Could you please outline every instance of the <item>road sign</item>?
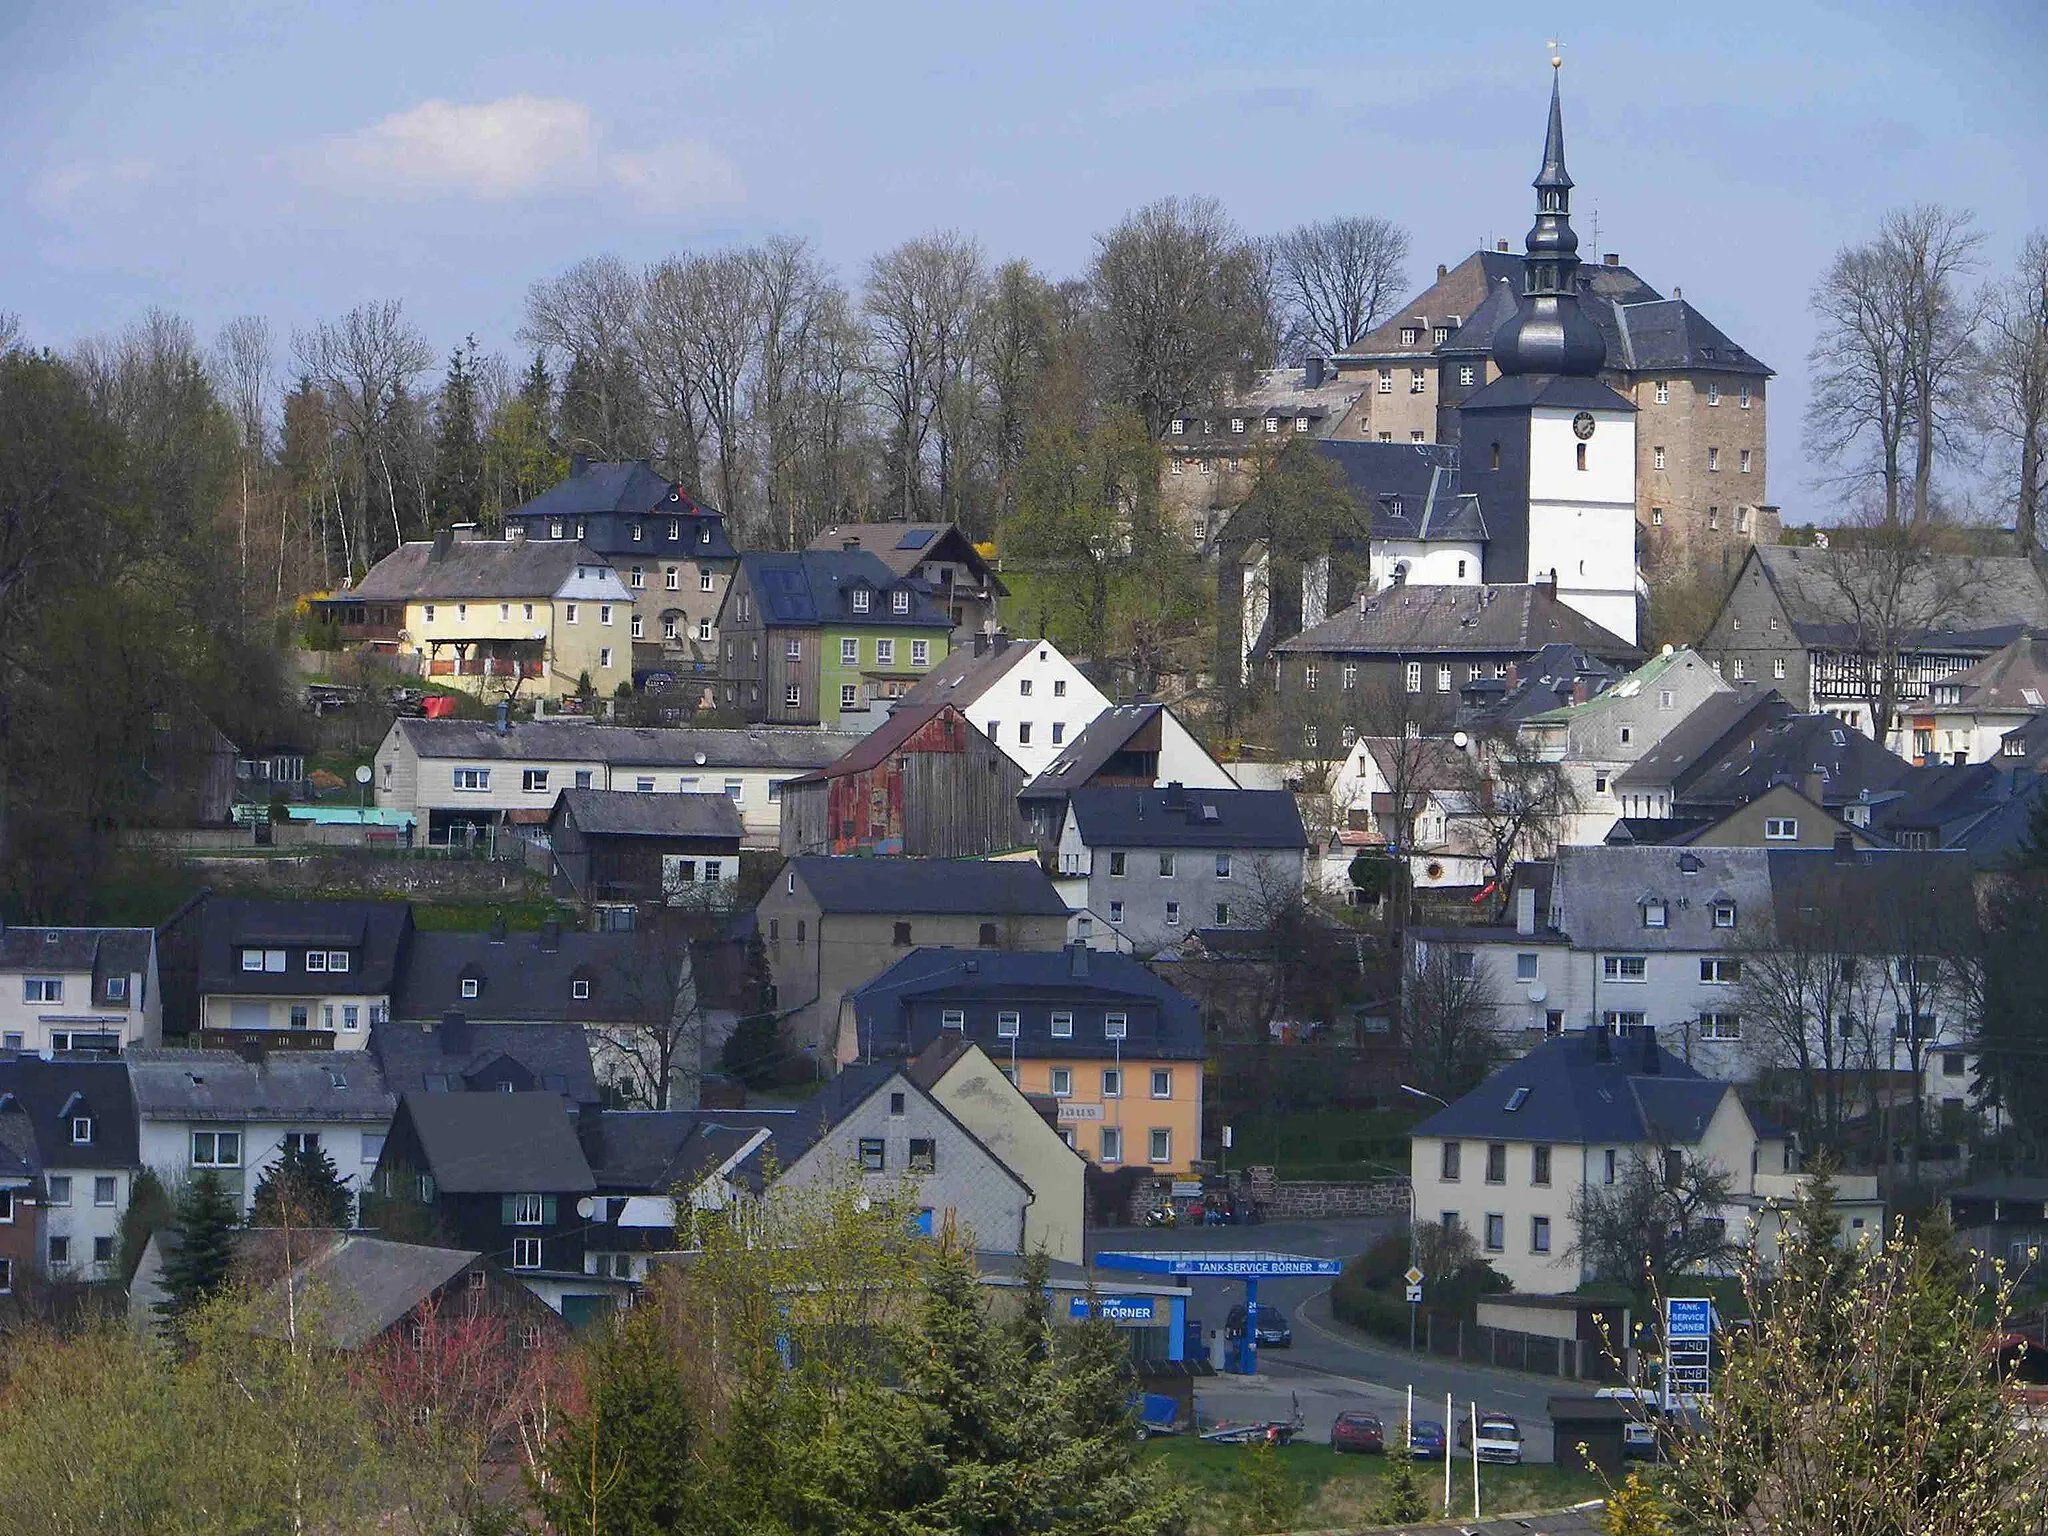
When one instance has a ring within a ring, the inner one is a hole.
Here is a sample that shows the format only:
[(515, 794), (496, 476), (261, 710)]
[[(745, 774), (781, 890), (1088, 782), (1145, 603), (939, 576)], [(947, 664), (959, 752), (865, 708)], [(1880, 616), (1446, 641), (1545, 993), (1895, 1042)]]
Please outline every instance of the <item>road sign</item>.
[(1406, 1288), (1406, 1301), (1411, 1304), (1419, 1304), (1423, 1299), (1423, 1287), (1419, 1284), (1409, 1284)]
[[(1712, 1302), (1707, 1299), (1691, 1299), (1669, 1298), (1666, 1302), (1666, 1339), (1710, 1339), (1712, 1330)], [(1410, 1279), (1420, 1278), (1411, 1273)]]
[(1679, 1407), (1695, 1407), (1709, 1396), (1712, 1322), (1712, 1304), (1708, 1299), (1670, 1299), (1666, 1300), (1665, 1365), (1663, 1376), (1664, 1407), (1669, 1410)]
[(1420, 1286), (1426, 1278), (1424, 1273), (1418, 1268), (1412, 1266), (1405, 1272), (1404, 1279), (1409, 1286)]

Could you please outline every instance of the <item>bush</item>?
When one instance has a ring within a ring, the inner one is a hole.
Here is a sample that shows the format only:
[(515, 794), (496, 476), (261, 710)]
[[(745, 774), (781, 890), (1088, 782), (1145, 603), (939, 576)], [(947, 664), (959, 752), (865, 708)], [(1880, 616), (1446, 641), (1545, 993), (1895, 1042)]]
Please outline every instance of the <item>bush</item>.
[[(1332, 1314), (1340, 1321), (1395, 1342), (1405, 1342), (1410, 1334), (1410, 1309), (1404, 1295), (1405, 1273), (1410, 1263), (1409, 1234), (1404, 1227), (1386, 1233), (1347, 1265), (1331, 1288)], [(1453, 1274), (1431, 1281), (1420, 1312), (1448, 1319), (1473, 1320), (1480, 1297), (1512, 1291), (1512, 1284), (1483, 1260), (1474, 1259), (1461, 1263)]]

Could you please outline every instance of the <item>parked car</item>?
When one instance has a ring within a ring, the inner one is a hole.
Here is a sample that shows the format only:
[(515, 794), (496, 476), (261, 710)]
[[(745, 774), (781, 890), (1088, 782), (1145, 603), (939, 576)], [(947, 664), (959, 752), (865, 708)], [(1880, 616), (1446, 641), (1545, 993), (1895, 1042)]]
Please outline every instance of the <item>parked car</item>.
[[(1291, 1326), (1285, 1314), (1272, 1304), (1257, 1303), (1254, 1333), (1257, 1346), (1261, 1348), (1290, 1348), (1292, 1340)], [(1243, 1338), (1245, 1331), (1246, 1308), (1240, 1304), (1232, 1308), (1226, 1323), (1226, 1337), (1233, 1339)]]
[(1659, 1427), (1663, 1421), (1663, 1411), (1657, 1395), (1652, 1389), (1635, 1387), (1603, 1387), (1596, 1390), (1596, 1398), (1618, 1402), (1630, 1409), (1633, 1417), (1623, 1427), (1623, 1446), (1625, 1456), (1636, 1459), (1653, 1459), (1657, 1456)]
[[(1479, 1416), (1476, 1456), (1479, 1461), (1492, 1464), (1519, 1465), (1523, 1457), (1523, 1437), (1517, 1421), (1509, 1415), (1494, 1413)], [(1467, 1417), (1459, 1420), (1457, 1434), (1460, 1452), (1472, 1451), (1474, 1442), (1471, 1420)]]
[(1334, 1451), (1368, 1454), (1383, 1453), (1385, 1449), (1385, 1429), (1382, 1420), (1374, 1414), (1358, 1411), (1345, 1411), (1337, 1414), (1331, 1425), (1330, 1442)]
[(1443, 1460), (1447, 1453), (1447, 1440), (1444, 1426), (1439, 1421), (1421, 1420), (1412, 1422), (1409, 1432), (1409, 1447), (1412, 1457), (1421, 1460)]

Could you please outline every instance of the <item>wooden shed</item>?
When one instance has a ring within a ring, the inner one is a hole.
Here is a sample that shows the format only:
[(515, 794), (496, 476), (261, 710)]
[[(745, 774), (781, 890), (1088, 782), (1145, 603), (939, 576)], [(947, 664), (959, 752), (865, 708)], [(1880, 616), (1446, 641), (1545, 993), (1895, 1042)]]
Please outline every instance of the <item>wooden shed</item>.
[(580, 900), (588, 903), (721, 904), (738, 877), (742, 824), (738, 809), (725, 794), (678, 794), (567, 788), (560, 793), (548, 823), (556, 867)]

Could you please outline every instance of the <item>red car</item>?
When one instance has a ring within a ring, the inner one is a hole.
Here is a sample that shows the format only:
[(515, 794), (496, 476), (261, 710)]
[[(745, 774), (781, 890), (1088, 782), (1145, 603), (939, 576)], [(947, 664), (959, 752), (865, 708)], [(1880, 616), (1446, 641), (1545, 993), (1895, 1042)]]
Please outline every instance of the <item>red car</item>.
[(1334, 1450), (1340, 1453), (1384, 1453), (1385, 1430), (1382, 1420), (1373, 1414), (1357, 1411), (1346, 1411), (1338, 1414), (1333, 1421), (1330, 1433), (1330, 1442)]

